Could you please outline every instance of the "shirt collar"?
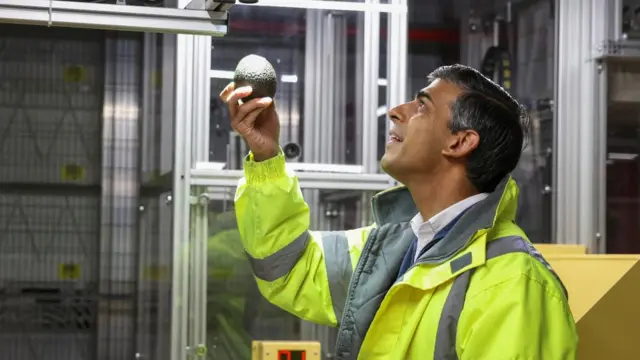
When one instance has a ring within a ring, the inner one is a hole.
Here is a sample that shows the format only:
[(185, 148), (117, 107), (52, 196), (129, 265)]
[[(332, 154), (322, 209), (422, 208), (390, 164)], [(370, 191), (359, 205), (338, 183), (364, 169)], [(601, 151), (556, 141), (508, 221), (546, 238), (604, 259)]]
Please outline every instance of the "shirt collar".
[(488, 197), (489, 193), (479, 193), (456, 203), (438, 213), (425, 222), (421, 214), (418, 212), (410, 222), (412, 229), (417, 238), (431, 237), (431, 238), (466, 209)]

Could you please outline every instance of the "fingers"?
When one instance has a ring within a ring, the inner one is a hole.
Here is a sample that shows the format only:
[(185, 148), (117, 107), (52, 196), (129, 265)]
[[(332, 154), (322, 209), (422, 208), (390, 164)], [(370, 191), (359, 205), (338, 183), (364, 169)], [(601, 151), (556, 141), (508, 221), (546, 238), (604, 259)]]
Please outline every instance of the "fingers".
[(254, 124), (259, 115), (266, 109), (262, 108), (257, 108), (250, 112), (239, 122), (232, 124), (232, 128), (239, 134), (243, 136), (248, 133), (252, 129), (254, 128)]
[(240, 100), (250, 95), (253, 90), (250, 86), (247, 86), (236, 89), (233, 82), (228, 84), (220, 94), (221, 99), (227, 104), (231, 117), (232, 127), (237, 131), (251, 127), (261, 112), (273, 103), (273, 99), (269, 98), (260, 98), (252, 100), (240, 105)]
[(247, 86), (235, 89), (235, 84), (231, 83), (225, 89), (221, 94), (222, 99), (227, 104), (231, 117), (234, 118), (237, 116), (238, 110), (240, 106), (238, 101), (248, 96), (252, 93), (252, 88)]
[(232, 82), (225, 87), (219, 95), (220, 99), (221, 98), (225, 103), (227, 98), (235, 89), (235, 84), (236, 83)]
[(255, 121), (261, 112), (270, 106), (274, 101), (270, 98), (260, 98), (258, 99), (254, 99), (244, 104), (237, 107), (235, 116), (232, 116), (232, 127), (237, 130), (240, 128), (246, 129), (247, 128), (252, 127)]
[(254, 99), (238, 107), (238, 111), (235, 117), (240, 121), (244, 121), (245, 118), (256, 109), (262, 110), (272, 104), (272, 98), (260, 98), (258, 99)]

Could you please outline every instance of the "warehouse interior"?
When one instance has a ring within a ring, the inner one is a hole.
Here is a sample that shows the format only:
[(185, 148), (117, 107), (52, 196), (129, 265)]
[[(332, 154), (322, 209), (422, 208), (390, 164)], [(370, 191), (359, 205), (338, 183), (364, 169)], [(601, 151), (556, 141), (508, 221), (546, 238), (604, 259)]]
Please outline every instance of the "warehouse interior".
[(529, 140), (514, 175), (522, 196), (517, 219), (534, 243), (580, 246), (591, 254), (640, 255), (640, 0), (464, 0), (258, 1), (255, 5), (237, 2), (203, 10), (211, 1), (157, 0), (108, 0), (102, 1), (0, 0), (0, 355), (7, 360), (114, 360), (251, 359), (252, 340), (317, 341), (322, 345), (321, 358), (331, 360), (336, 330), (304, 322), (267, 303), (258, 292), (240, 242), (233, 212), (234, 192), (248, 148), (230, 128), (228, 112), (217, 94), (231, 81), (236, 63), (248, 53), (265, 56), (279, 75), (276, 103), (282, 125), (281, 143), (291, 166), (300, 172), (301, 185), (311, 209), (313, 228), (320, 230), (351, 229), (372, 222), (368, 205), (373, 194), (395, 184), (377, 166), (386, 142), (388, 107), (404, 102), (426, 84), (426, 75), (440, 65), (460, 63), (475, 67), (510, 91), (530, 112)]

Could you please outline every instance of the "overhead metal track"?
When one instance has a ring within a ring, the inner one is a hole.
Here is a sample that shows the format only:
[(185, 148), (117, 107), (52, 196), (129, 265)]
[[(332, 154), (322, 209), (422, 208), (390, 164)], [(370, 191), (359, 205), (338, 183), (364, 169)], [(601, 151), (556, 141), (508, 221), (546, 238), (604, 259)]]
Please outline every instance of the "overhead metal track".
[(0, 22), (21, 24), (113, 30), (156, 32), (216, 36), (223, 36), (227, 33), (228, 17), (227, 11), (214, 11), (137, 6), (88, 3), (51, 0), (0, 0)]
[[(258, 2), (249, 6), (253, 6), (286, 8), (309, 9), (323, 10), (346, 11), (380, 13), (407, 13), (408, 9), (406, 4), (402, 5), (394, 4), (366, 3), (364, 2), (360, 3), (349, 1), (312, 0), (261, 0)], [(241, 3), (237, 5), (246, 5)]]

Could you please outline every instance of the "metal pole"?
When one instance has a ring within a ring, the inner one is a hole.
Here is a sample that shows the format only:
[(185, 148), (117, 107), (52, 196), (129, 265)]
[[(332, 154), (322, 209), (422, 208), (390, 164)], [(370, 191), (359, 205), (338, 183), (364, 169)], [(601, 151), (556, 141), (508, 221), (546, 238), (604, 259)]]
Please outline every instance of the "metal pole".
[[(363, 156), (362, 160), (365, 172), (377, 172), (378, 167), (377, 150), (377, 136), (378, 132), (376, 111), (378, 106), (378, 91), (377, 82), (379, 70), (379, 53), (380, 13), (367, 12), (364, 16), (364, 45), (363, 108), (362, 112), (363, 116), (363, 129), (362, 134)], [(370, 4), (378, 4), (380, 0), (367, 0), (366, 2)]]
[[(191, 202), (192, 217), (191, 221), (193, 230), (190, 236), (190, 280), (193, 285), (191, 289), (191, 308), (189, 312), (194, 314), (192, 323), (188, 325), (192, 330), (188, 346), (196, 350), (202, 350), (206, 341), (207, 265), (207, 259), (208, 223), (207, 219), (208, 209), (208, 202), (201, 198), (202, 201)], [(192, 72), (189, 76), (193, 94), (193, 102), (191, 106), (193, 120), (192, 131), (192, 142), (190, 151), (192, 163), (208, 161), (209, 145), (210, 80), (208, 75), (211, 67), (211, 37), (193, 36)], [(197, 187), (190, 190), (190, 194), (197, 197), (205, 192), (204, 188)]]
[[(193, 63), (192, 56), (194, 52), (194, 37), (190, 35), (178, 35), (176, 40), (175, 63), (175, 116), (173, 184), (173, 252), (172, 294), (171, 351), (171, 360), (184, 360), (186, 352), (190, 333), (188, 318), (190, 294), (189, 277), (190, 175), (192, 156), (192, 151), (191, 147), (192, 139), (193, 114), (192, 110), (193, 98), (193, 88), (190, 84), (193, 80)], [(184, 0), (177, 0), (177, 8), (183, 8), (188, 2)]]

